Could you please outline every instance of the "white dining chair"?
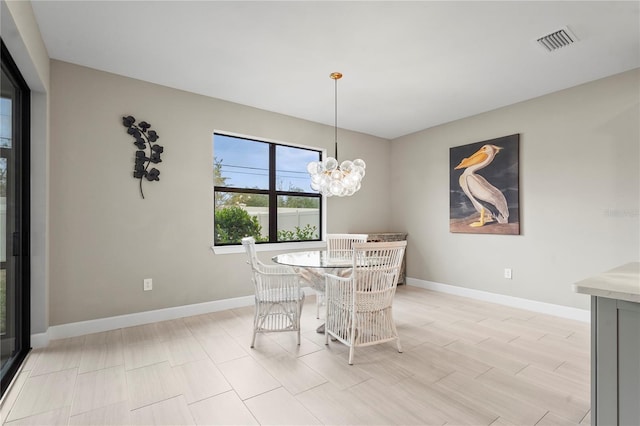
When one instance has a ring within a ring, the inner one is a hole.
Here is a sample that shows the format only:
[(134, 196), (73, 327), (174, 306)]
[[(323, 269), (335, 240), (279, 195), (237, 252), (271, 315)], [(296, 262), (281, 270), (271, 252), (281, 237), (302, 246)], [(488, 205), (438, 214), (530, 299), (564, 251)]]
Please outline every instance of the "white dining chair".
[(327, 250), (330, 252), (334, 251), (351, 250), (353, 249), (353, 243), (362, 243), (367, 241), (368, 234), (358, 234), (338, 233), (333, 234), (326, 234)]
[(242, 238), (242, 243), (248, 256), (251, 269), (251, 275), (255, 291), (255, 306), (253, 332), (251, 348), (254, 347), (257, 333), (295, 331), (297, 335), (297, 344), (300, 345), (300, 319), (305, 296), (300, 287), (300, 276), (292, 267), (281, 265), (266, 265), (257, 258), (255, 247), (255, 239), (251, 237)]
[(395, 340), (398, 352), (403, 352), (393, 317), (392, 307), (403, 257), (406, 246), (406, 241), (355, 243), (354, 245), (352, 274), (346, 278), (330, 274), (326, 274), (326, 299), (325, 344), (329, 344), (330, 336), (349, 347), (349, 365), (353, 364), (355, 347), (374, 345)]
[[(353, 244), (366, 242), (368, 238), (368, 234), (332, 233), (334, 234), (326, 234), (327, 250), (330, 257), (333, 254), (339, 257), (345, 257), (346, 252), (350, 252), (353, 250)], [(324, 303), (325, 292), (321, 289), (316, 289), (316, 316), (319, 320), (321, 309)], [(347, 254), (351, 258), (351, 253)]]

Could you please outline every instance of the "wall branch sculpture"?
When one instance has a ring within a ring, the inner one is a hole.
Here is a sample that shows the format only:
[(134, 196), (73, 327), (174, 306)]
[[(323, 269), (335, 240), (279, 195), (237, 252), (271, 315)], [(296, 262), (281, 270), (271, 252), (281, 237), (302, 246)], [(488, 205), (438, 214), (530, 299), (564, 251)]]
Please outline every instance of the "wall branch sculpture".
[[(133, 177), (139, 179), (140, 184), (140, 192), (143, 199), (145, 198), (142, 188), (143, 177), (150, 181), (159, 181), (159, 177), (160, 171), (154, 167), (148, 170), (151, 163), (157, 164), (161, 162), (161, 154), (163, 151), (163, 147), (155, 143), (159, 137), (154, 130), (150, 130), (151, 125), (145, 121), (141, 121), (137, 125), (134, 116), (125, 116), (123, 119), (123, 124), (127, 129), (127, 133), (136, 139), (134, 143), (137, 149), (135, 156), (135, 163)], [(149, 157), (146, 151), (147, 147), (149, 150)]]

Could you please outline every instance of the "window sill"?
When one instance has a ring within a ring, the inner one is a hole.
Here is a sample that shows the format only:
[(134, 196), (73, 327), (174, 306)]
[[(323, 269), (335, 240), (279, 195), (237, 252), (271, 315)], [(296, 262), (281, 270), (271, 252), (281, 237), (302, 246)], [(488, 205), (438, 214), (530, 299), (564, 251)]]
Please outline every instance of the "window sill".
[[(264, 244), (256, 244), (256, 252), (279, 251), (306, 250), (311, 250), (326, 249), (326, 242), (322, 241), (310, 241), (308, 242), (296, 242), (286, 243)], [(242, 245), (236, 245), (232, 246), (210, 246), (213, 253), (217, 255), (230, 254), (245, 253), (244, 249)]]

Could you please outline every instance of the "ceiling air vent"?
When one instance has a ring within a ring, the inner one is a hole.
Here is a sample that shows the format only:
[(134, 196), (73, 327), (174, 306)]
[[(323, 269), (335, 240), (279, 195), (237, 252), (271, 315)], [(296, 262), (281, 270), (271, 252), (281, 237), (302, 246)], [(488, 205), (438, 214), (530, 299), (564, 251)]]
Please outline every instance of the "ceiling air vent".
[(573, 33), (566, 27), (559, 30), (541, 37), (537, 39), (537, 42), (544, 47), (547, 51), (551, 52), (574, 43), (577, 39)]

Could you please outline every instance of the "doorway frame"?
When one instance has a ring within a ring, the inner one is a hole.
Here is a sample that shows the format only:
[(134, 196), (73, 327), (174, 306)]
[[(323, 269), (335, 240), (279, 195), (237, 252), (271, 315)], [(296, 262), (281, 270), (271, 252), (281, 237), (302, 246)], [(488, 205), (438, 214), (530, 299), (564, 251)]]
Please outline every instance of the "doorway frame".
[[(1, 60), (2, 66), (19, 90), (15, 112), (17, 116), (13, 121), (20, 123), (14, 131), (21, 143), (15, 144), (16, 168), (16, 173), (18, 177), (16, 198), (18, 198), (19, 210), (16, 216), (16, 228), (20, 231), (17, 238), (10, 240), (12, 244), (16, 243), (12, 251), (16, 258), (16, 283), (15, 306), (16, 328), (16, 352), (9, 363), (0, 380), (0, 395), (4, 395), (19, 368), (31, 349), (30, 281), (31, 274), (30, 267), (30, 184), (31, 106), (31, 91), (2, 39), (0, 39)], [(7, 256), (12, 254), (7, 250)]]

